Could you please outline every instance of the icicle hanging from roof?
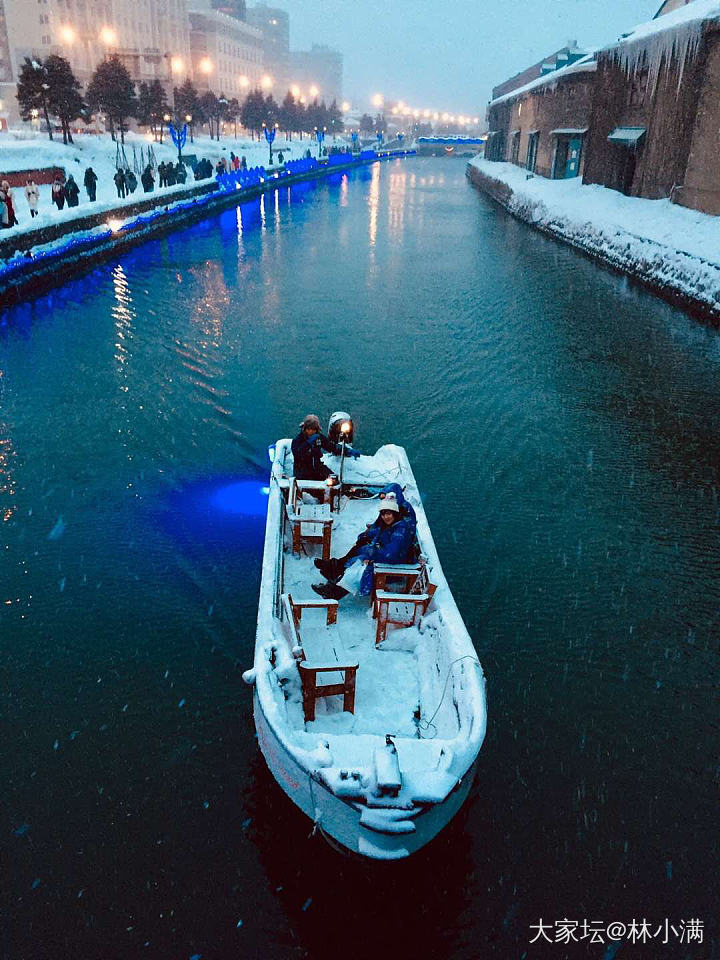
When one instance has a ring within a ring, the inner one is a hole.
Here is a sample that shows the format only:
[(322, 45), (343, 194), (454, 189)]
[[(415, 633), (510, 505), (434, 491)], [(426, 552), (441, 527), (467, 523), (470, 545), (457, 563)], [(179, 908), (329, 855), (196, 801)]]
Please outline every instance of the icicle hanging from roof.
[(677, 61), (679, 68), (676, 94), (679, 92), (687, 63), (696, 56), (703, 33), (704, 19), (695, 19), (682, 24), (673, 29), (658, 31), (634, 40), (632, 36), (613, 50), (612, 59), (619, 64), (626, 74), (635, 76), (641, 70), (648, 68), (648, 86), (651, 93), (655, 91), (662, 66), (667, 73), (673, 60)]

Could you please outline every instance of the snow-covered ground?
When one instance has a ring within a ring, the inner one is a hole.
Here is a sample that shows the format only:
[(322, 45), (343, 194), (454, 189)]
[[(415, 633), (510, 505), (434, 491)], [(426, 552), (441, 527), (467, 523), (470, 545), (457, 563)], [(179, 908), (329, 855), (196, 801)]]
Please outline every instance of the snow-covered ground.
[[(0, 180), (7, 172), (56, 166), (62, 167), (68, 175), (72, 173), (81, 190), (79, 207), (59, 210), (51, 202), (51, 185), (40, 185), (40, 199), (37, 218), (31, 218), (22, 186), (12, 188), (13, 201), (19, 224), (10, 229), (0, 231), (0, 240), (24, 231), (116, 209), (153, 196), (177, 197), (196, 185), (192, 172), (188, 167), (188, 180), (184, 186), (158, 188), (156, 184), (154, 193), (145, 195), (140, 184), (133, 195), (119, 200), (113, 178), (116, 168), (116, 145), (108, 135), (75, 135), (75, 144), (64, 146), (61, 139), (50, 142), (46, 134), (16, 133), (0, 133)], [(223, 156), (229, 160), (231, 151), (246, 158), (248, 166), (268, 166), (269, 150), (265, 141), (252, 140), (248, 137), (223, 139), (219, 142), (204, 136), (195, 136), (193, 144), (188, 141), (183, 153), (207, 158), (214, 164)], [(151, 145), (157, 162), (177, 160), (177, 151), (166, 134), (162, 145), (154, 142), (141, 134), (126, 134), (125, 154), (132, 170), (133, 166), (133, 146), (139, 163), (143, 147), (145, 159)], [(317, 155), (317, 142), (308, 139), (287, 141), (279, 136), (273, 145), (275, 158), (281, 149), (285, 160), (299, 158), (309, 148)], [(91, 165), (98, 177), (96, 203), (90, 203), (83, 184), (84, 172)]]
[(483, 175), (510, 188), (507, 206), (517, 216), (624, 270), (658, 286), (670, 288), (708, 308), (713, 313), (720, 314), (720, 218), (675, 205), (669, 199), (653, 200), (626, 196), (616, 191), (596, 185), (584, 185), (579, 178), (567, 180), (551, 180), (536, 176), (529, 179), (526, 170), (509, 163), (492, 162), (476, 157), (468, 164)]

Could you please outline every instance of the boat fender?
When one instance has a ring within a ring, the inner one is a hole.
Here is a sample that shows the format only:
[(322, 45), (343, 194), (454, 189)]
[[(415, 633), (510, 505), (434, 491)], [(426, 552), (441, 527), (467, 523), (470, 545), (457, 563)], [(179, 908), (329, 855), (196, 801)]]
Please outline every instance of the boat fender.
[(255, 685), (256, 679), (256, 671), (253, 667), (243, 672), (242, 677), (243, 681), (247, 684), (251, 686)]

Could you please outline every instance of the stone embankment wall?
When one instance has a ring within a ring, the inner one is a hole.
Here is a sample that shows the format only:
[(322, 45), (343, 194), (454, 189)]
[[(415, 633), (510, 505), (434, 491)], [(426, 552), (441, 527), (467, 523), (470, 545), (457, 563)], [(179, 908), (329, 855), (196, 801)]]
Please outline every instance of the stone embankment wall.
[(720, 265), (683, 251), (665, 246), (647, 237), (642, 237), (620, 231), (609, 231), (587, 222), (582, 222), (555, 215), (536, 201), (515, 193), (510, 185), (485, 173), (472, 164), (467, 165), (467, 176), (473, 185), (503, 206), (514, 216), (538, 230), (569, 245), (600, 263), (635, 280), (663, 299), (714, 325), (720, 325)]

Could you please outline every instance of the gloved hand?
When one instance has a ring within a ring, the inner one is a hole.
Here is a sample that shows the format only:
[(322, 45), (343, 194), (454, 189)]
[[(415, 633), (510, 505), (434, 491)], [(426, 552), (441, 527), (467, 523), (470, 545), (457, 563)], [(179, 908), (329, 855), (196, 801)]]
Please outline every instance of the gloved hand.
[(346, 447), (346, 454), (352, 457), (352, 458), (357, 459), (361, 456), (361, 454), (350, 447)]
[(322, 438), (321, 434), (315, 434), (307, 440), (310, 446), (315, 445), (320, 445), (322, 442)]

